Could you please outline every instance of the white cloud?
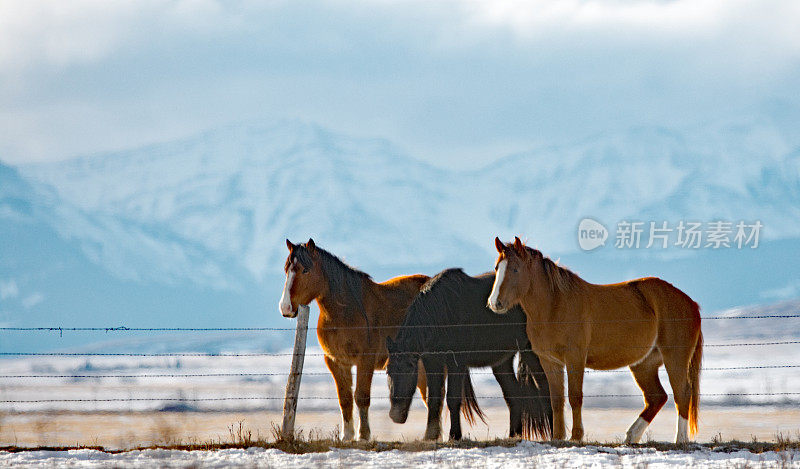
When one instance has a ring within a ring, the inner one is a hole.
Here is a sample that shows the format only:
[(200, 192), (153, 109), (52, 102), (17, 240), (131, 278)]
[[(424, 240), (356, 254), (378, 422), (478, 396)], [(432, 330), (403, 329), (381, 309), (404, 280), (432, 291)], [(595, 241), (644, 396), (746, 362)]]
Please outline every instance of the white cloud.
[(354, 0), (307, 1), (123, 0), (79, 0), (44, 2), (22, 0), (0, 2), (0, 126), (11, 130), (0, 136), (0, 158), (15, 162), (48, 159), (178, 137), (201, 128), (253, 117), (300, 117), (354, 133), (387, 136), (424, 157), (479, 155), (628, 125), (685, 123), (687, 119), (701, 120), (772, 99), (799, 100), (796, 91), (800, 81), (800, 36), (795, 32), (800, 5), (796, 0), (671, 0), (565, 0), (429, 2), (387, 1), (365, 5)]
[(0, 2), (0, 67), (23, 69), (38, 64), (65, 66), (74, 63), (93, 62), (107, 58), (121, 49), (145, 42), (158, 43), (162, 37), (174, 34), (200, 34), (216, 32), (240, 25), (241, 12), (226, 10), (217, 0), (123, 0), (110, 2), (103, 0), (38, 1), (34, 0), (20, 0)]
[(0, 300), (12, 299), (18, 296), (19, 290), (15, 280), (11, 279), (7, 280), (0, 281)]
[(45, 297), (42, 293), (37, 292), (26, 297), (22, 300), (22, 304), (25, 309), (29, 309), (39, 304), (44, 301)]
[(800, 297), (800, 280), (794, 280), (781, 287), (768, 290), (761, 293), (761, 297), (773, 300), (777, 299), (782, 300)]
[(37, 62), (42, 62), (63, 65), (73, 62), (82, 62), (96, 60), (106, 56), (118, 46), (122, 27), (131, 18), (132, 2), (78, 1), (67, 2), (13, 1), (0, 3), (0, 66), (6, 70), (10, 68), (23, 69)]
[[(765, 27), (764, 20), (783, 27), (782, 33), (788, 33), (794, 17), (800, 8), (797, 3), (790, 0), (755, 2), (744, 0), (640, 0), (633, 1), (611, 0), (536, 0), (530, 1), (508, 0), (469, 2), (472, 22), (508, 26), (521, 36), (529, 36), (545, 33), (562, 33), (566, 30), (586, 30), (625, 34), (632, 30), (650, 35), (668, 33), (680, 35), (689, 34), (712, 34), (721, 32), (731, 25), (750, 23), (750, 27)], [(773, 29), (762, 31), (766, 34), (775, 34)], [(799, 38), (791, 37), (795, 42)]]

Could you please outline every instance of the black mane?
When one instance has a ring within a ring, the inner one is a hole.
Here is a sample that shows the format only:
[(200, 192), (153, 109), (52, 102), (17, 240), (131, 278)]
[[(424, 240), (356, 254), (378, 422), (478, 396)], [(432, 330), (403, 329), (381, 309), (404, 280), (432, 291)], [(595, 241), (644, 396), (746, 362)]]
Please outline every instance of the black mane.
[(422, 287), (419, 293), (408, 309), (405, 320), (395, 341), (408, 351), (428, 351), (438, 335), (457, 332), (451, 328), (435, 327), (445, 325), (460, 325), (464, 320), (463, 311), (485, 303), (494, 282), (494, 272), (489, 272), (476, 277), (469, 276), (460, 268), (451, 268), (443, 271), (428, 280)]
[[(322, 272), (329, 284), (330, 299), (337, 304), (348, 307), (348, 310), (354, 310), (359, 312), (366, 321), (367, 319), (366, 313), (363, 303), (363, 286), (365, 281), (371, 280), (370, 275), (347, 264), (333, 254), (315, 245), (314, 250), (318, 257)], [(312, 268), (314, 262), (311, 254), (305, 244), (296, 244), (285, 264), (285, 271), (295, 259), (306, 269)]]

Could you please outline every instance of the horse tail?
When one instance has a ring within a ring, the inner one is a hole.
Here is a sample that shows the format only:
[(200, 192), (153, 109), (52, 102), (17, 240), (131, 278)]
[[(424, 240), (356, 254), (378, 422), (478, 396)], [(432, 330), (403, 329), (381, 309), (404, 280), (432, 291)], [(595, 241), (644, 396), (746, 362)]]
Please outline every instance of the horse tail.
[(699, 378), (703, 353), (702, 349), (703, 345), (703, 338), (702, 331), (700, 331), (697, 340), (690, 363), (688, 376), (688, 380), (691, 391), (689, 406), (689, 432), (692, 437), (697, 433), (698, 429), (697, 425), (699, 406), (700, 383)]
[(462, 389), (462, 404), (461, 408), (462, 414), (466, 420), (471, 426), (476, 422), (475, 415), (483, 422), (486, 423), (485, 415), (478, 405), (477, 399), (471, 380), (468, 367), (466, 369), (464, 383)]
[(520, 396), (522, 411), (522, 436), (527, 439), (537, 438), (544, 439), (551, 439), (553, 424), (553, 414), (550, 400), (549, 385), (538, 356), (529, 349), (520, 350), (520, 358), (518, 368), (518, 379), (521, 391)]

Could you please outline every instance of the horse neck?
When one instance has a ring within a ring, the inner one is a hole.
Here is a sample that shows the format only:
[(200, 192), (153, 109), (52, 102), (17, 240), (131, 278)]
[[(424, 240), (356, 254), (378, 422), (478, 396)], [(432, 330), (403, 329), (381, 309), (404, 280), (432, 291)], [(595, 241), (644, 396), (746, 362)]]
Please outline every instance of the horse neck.
[(435, 331), (439, 328), (433, 327), (419, 327), (424, 324), (414, 318), (407, 318), (403, 325), (409, 325), (410, 327), (400, 329), (401, 332), (397, 336), (396, 341), (401, 350), (408, 351), (420, 352), (424, 350), (428, 350), (427, 344), (432, 341)]
[[(326, 285), (322, 293), (315, 298), (320, 309), (320, 321), (326, 319), (335, 322), (352, 322), (352, 314), (348, 310), (356, 301), (348, 301), (345, 305), (339, 302), (330, 291), (330, 285), (326, 277)], [(375, 283), (368, 278), (362, 278), (363, 283), (362, 288), (362, 296), (366, 297), (369, 291), (374, 288)], [(361, 300), (366, 310), (367, 306), (366, 301)], [(357, 317), (361, 317), (360, 312)]]
[[(542, 319), (546, 318), (551, 314), (555, 300), (555, 293), (551, 291), (548, 285), (543, 281), (533, 280), (527, 292), (520, 300), (521, 305), (529, 317)], [(543, 277), (537, 273), (536, 278)]]

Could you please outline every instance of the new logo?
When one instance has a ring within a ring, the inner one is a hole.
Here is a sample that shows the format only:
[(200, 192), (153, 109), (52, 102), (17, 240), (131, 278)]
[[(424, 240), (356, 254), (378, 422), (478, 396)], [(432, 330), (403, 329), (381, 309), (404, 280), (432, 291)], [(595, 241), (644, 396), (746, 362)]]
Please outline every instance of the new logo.
[(578, 243), (581, 249), (585, 251), (590, 251), (604, 245), (608, 237), (608, 230), (602, 224), (595, 220), (589, 218), (585, 218), (580, 221), (578, 228)]

